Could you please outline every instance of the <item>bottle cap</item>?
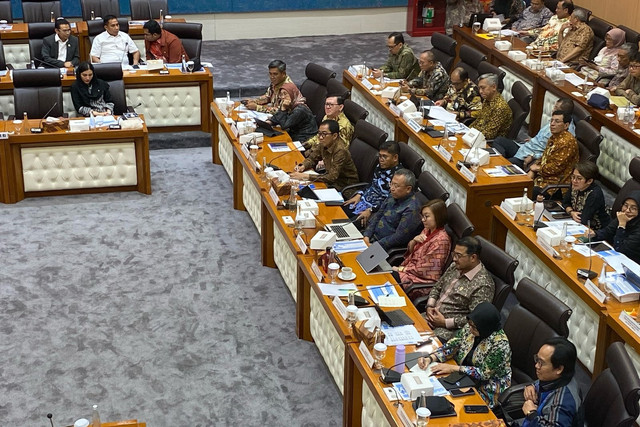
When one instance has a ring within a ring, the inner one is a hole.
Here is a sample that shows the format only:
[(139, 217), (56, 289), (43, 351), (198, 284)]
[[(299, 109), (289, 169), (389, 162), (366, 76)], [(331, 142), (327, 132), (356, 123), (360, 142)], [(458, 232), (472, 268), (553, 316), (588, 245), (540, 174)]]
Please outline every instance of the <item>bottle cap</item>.
[(416, 414), (418, 417), (425, 418), (430, 417), (431, 415), (431, 413), (429, 409), (425, 407), (420, 407), (416, 410)]

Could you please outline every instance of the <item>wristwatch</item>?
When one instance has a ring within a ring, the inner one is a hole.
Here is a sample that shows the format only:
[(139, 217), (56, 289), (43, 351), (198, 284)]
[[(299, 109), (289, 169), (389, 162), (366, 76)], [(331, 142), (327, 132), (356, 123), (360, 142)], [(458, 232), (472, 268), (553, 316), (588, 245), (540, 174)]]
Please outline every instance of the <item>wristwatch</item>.
[(526, 415), (526, 419), (530, 421), (534, 420), (537, 416), (537, 409), (536, 409), (529, 411)]

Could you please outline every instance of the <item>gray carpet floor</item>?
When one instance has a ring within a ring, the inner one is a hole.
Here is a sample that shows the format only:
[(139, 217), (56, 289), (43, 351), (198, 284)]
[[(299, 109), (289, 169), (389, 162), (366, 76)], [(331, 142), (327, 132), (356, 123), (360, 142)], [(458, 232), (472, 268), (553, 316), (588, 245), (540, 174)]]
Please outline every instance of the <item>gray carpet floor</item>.
[(210, 164), (210, 147), (151, 151), (152, 195), (125, 193), (27, 199), (15, 205), (0, 205), (0, 382), (0, 425), (49, 425), (45, 414), (52, 412), (57, 426), (70, 425), (77, 418), (91, 416), (91, 404), (99, 404), (103, 421), (135, 418), (146, 421), (148, 426), (291, 425), (304, 426), (341, 424), (341, 397), (313, 343), (296, 340), (293, 301), (277, 270), (260, 266), (259, 235), (246, 213), (232, 210), (230, 181), (220, 166)]

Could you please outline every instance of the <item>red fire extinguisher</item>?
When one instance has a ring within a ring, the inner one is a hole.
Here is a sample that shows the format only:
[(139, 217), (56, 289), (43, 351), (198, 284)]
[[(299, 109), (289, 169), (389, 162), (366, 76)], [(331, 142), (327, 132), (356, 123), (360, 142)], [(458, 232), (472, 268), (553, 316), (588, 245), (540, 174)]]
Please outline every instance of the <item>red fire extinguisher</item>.
[(422, 11), (423, 23), (425, 27), (429, 27), (433, 26), (434, 12), (435, 14), (434, 8), (430, 2), (427, 2), (424, 6)]

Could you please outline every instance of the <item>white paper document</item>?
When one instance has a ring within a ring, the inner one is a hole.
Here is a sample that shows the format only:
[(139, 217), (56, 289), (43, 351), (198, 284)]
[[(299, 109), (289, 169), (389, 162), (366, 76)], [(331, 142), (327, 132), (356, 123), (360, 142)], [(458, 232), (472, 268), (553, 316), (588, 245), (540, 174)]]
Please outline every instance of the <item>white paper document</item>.
[(404, 297), (402, 296), (381, 296), (378, 298), (379, 304), (382, 307), (402, 307), (406, 306), (406, 301)]
[(399, 296), (394, 286), (390, 282), (386, 282), (384, 285), (374, 286), (367, 286), (367, 290), (369, 291), (370, 296), (374, 303), (378, 304), (379, 302), (378, 298), (381, 296)]
[(318, 286), (323, 294), (323, 295), (332, 296), (347, 297), (349, 293), (357, 291), (356, 285), (352, 283), (344, 283), (332, 285), (333, 284), (317, 283)]
[(396, 327), (385, 326), (387, 325), (382, 323), (381, 328), (385, 334), (385, 338), (384, 343), (389, 346), (404, 345), (412, 345), (421, 341), (421, 338), (417, 330), (414, 325), (407, 325)]
[(456, 114), (452, 113), (448, 111), (442, 107), (433, 105), (435, 106), (431, 106), (428, 114), (430, 118), (441, 120), (445, 122), (456, 122)]
[(572, 84), (576, 86), (584, 84), (584, 77), (578, 75), (574, 73), (568, 73), (566, 74), (565, 75), (565, 80)]
[(337, 201), (344, 202), (342, 195), (334, 188), (329, 188), (325, 189), (315, 189), (313, 190), (316, 195), (319, 199), (320, 202)]
[(503, 37), (517, 36), (520, 34), (516, 31), (515, 31), (508, 29), (503, 29), (499, 31), (497, 31), (499, 30), (489, 32), (492, 34), (496, 35), (500, 34), (498, 33), (500, 32)]

